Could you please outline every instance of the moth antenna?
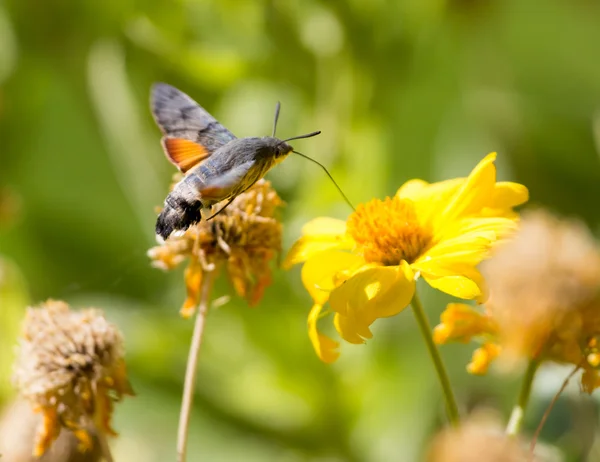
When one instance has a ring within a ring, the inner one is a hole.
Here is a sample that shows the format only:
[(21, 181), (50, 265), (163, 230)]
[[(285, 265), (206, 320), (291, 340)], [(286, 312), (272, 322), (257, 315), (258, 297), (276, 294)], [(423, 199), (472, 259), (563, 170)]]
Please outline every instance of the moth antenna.
[[(299, 152), (294, 150), (293, 152), (310, 161), (320, 166), (325, 172), (332, 181), (349, 206), (355, 211), (356, 211), (355, 207), (353, 206), (351, 202), (344, 193), (340, 187), (332, 176), (324, 165), (312, 158)], [(316, 135), (321, 132), (315, 132)], [(314, 137), (314, 134), (310, 135)]]
[(290, 141), (292, 140), (308, 138), (316, 136), (320, 134), (322, 132), (320, 131), (316, 131), (310, 133), (293, 137), (283, 140), (281, 141), (284, 142)]
[(275, 137), (278, 120), (280, 112), (281, 105), (279, 101), (276, 104), (273, 128), (272, 137)]

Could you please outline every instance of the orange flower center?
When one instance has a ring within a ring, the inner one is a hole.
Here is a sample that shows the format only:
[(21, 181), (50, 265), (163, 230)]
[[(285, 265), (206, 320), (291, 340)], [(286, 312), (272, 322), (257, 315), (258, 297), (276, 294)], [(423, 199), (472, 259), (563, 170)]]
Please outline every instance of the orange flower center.
[(397, 265), (403, 260), (412, 263), (425, 250), (432, 240), (432, 232), (420, 223), (412, 201), (395, 197), (391, 198), (387, 197), (384, 201), (376, 199), (364, 204), (360, 204), (347, 220), (347, 230), (358, 246), (358, 251), (362, 252), (366, 262), (377, 263), (387, 266)]

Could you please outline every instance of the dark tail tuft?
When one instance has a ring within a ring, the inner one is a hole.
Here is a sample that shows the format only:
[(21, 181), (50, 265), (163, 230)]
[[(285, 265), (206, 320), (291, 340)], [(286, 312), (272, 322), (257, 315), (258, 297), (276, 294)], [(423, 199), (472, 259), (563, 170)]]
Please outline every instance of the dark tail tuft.
[(156, 234), (161, 236), (165, 240), (170, 236), (172, 232), (180, 230), (187, 230), (190, 226), (199, 222), (202, 217), (200, 212), (202, 205), (199, 201), (197, 203), (188, 205), (184, 208), (174, 208), (165, 203), (165, 207), (159, 215), (156, 224)]

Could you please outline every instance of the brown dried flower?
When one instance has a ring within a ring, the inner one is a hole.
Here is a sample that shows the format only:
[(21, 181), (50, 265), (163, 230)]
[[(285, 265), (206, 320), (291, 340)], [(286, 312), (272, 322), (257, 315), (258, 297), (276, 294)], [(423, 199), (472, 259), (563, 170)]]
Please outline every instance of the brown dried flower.
[[(185, 273), (185, 279), (188, 295), (181, 310), (182, 316), (187, 317), (192, 315), (198, 302), (204, 273), (217, 269), (224, 265), (236, 291), (240, 296), (246, 298), (251, 305), (256, 304), (271, 281), (270, 260), (281, 251), (282, 239), (282, 225), (275, 216), (278, 209), (284, 204), (267, 180), (260, 180), (247, 191), (237, 196), (230, 205), (210, 221), (203, 220), (190, 228), (181, 236), (172, 236), (161, 245), (152, 248), (147, 252), (155, 267), (166, 270), (172, 269), (189, 257), (189, 263)], [(219, 210), (226, 204), (223, 202), (216, 205), (215, 210)]]
[(487, 415), (481, 414), (472, 416), (458, 428), (449, 428), (443, 431), (434, 438), (427, 456), (427, 462), (522, 462), (531, 460), (525, 450), (516, 439), (507, 437), (500, 426)]
[(123, 355), (122, 336), (116, 327), (106, 321), (101, 311), (94, 309), (71, 311), (65, 302), (49, 300), (38, 308), (28, 309), (18, 350), (13, 379), (22, 396), (32, 404), (35, 411), (42, 413), (43, 421), (38, 431), (34, 452), (35, 457), (42, 455), (58, 436), (63, 427), (71, 430), (81, 443), (82, 449), (91, 449), (91, 439), (86, 429), (92, 421), (98, 430), (108, 435), (116, 435), (110, 425), (114, 400), (119, 400), (124, 395), (133, 394), (127, 378)]
[(78, 439), (69, 431), (62, 431), (50, 448), (40, 458), (32, 455), (35, 438), (42, 416), (33, 412), (29, 403), (22, 399), (18, 399), (6, 407), (0, 417), (0, 460), (12, 462), (100, 462), (104, 460), (102, 447), (96, 430), (92, 423), (86, 428), (93, 443), (91, 450), (83, 452), (79, 449), (80, 444)]
[[(520, 229), (513, 239), (499, 246), (491, 259), (480, 266), (488, 286), (489, 298), (485, 303), (486, 313), (480, 313), (471, 307), (458, 304), (450, 305), (442, 317), (442, 324), (435, 328), (438, 344), (451, 340), (469, 340), (474, 336), (480, 336), (485, 340), (484, 348), (500, 344), (504, 355), (552, 360), (562, 363), (571, 363), (584, 369), (582, 386), (589, 393), (600, 384), (596, 369), (600, 364), (600, 249), (586, 227), (580, 223), (559, 219), (542, 210), (523, 214)], [(479, 360), (472, 364), (475, 373), (484, 373), (488, 364), (497, 354), (485, 355), (483, 349), (479, 349)]]

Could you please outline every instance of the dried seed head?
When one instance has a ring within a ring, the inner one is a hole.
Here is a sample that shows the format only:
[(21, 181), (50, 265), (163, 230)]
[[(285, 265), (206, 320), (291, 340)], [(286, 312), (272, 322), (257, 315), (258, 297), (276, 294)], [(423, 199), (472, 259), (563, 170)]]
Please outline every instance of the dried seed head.
[(458, 428), (449, 428), (443, 431), (434, 438), (427, 457), (427, 462), (522, 462), (528, 460), (527, 453), (516, 440), (506, 436), (496, 420), (486, 415), (480, 413), (471, 417)]
[(543, 211), (524, 213), (520, 229), (514, 239), (498, 247), (493, 257), (482, 264), (482, 270), (489, 288), (490, 297), (486, 307), (498, 325), (501, 344), (507, 352), (532, 357), (541, 355), (550, 359), (578, 364), (585, 358), (584, 351), (591, 340), (600, 334), (600, 250), (589, 232), (582, 224), (558, 219)]
[(18, 350), (13, 379), (20, 392), (43, 416), (43, 422), (38, 432), (34, 455), (41, 456), (58, 436), (62, 427), (72, 430), (84, 447), (89, 448), (92, 442), (85, 428), (93, 421), (99, 430), (112, 435), (116, 434), (110, 426), (113, 405), (112, 401), (132, 392), (126, 375), (121, 334), (116, 327), (106, 321), (101, 311), (93, 309), (72, 312), (65, 302), (49, 300), (36, 309), (28, 309)]
[(91, 424), (86, 428), (94, 444), (91, 450), (83, 452), (78, 448), (79, 442), (71, 431), (62, 431), (51, 447), (39, 458), (32, 455), (33, 447), (37, 429), (41, 421), (41, 416), (33, 412), (30, 405), (22, 399), (18, 400), (6, 407), (0, 418), (0, 460), (14, 462), (99, 462), (103, 461), (102, 450), (95, 427)]
[[(282, 239), (282, 225), (275, 215), (283, 203), (268, 181), (260, 180), (247, 191), (237, 196), (230, 205), (210, 221), (203, 220), (190, 228), (181, 236), (172, 236), (161, 245), (152, 248), (147, 252), (155, 267), (167, 270), (174, 268), (188, 257), (190, 261), (185, 276), (188, 293), (188, 297), (182, 309), (182, 316), (191, 316), (197, 303), (203, 273), (224, 265), (237, 293), (248, 300), (251, 305), (257, 303), (266, 287), (271, 282), (270, 260), (281, 251)], [(216, 212), (226, 204), (225, 200), (214, 207)]]

